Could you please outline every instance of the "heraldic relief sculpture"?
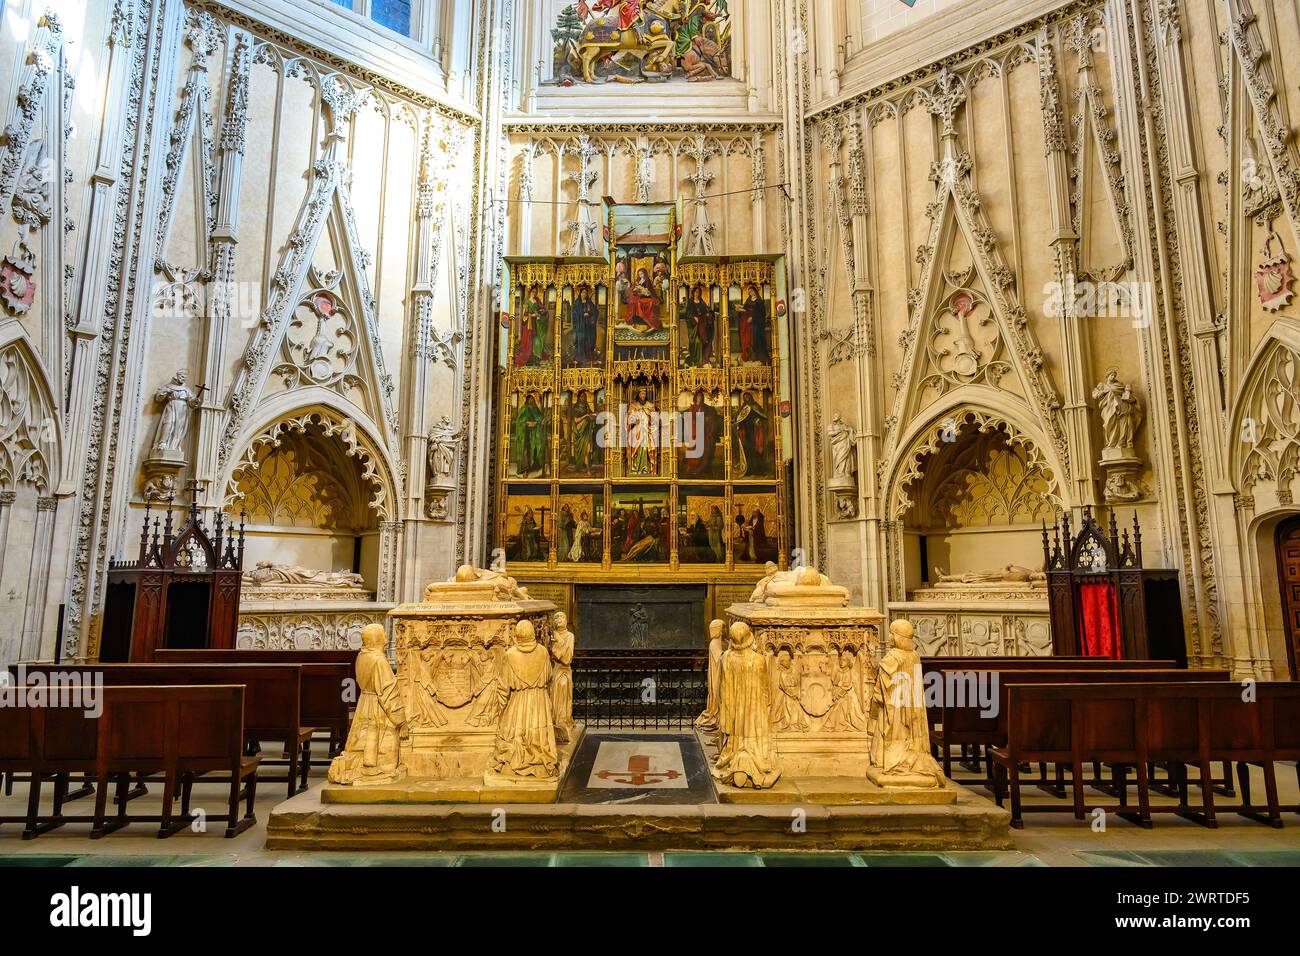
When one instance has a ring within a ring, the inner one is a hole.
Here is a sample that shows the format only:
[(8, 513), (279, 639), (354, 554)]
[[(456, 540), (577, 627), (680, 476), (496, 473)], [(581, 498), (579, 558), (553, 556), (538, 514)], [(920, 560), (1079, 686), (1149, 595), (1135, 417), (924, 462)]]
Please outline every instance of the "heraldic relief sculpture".
[(573, 636), (551, 602), (535, 600), (508, 575), (462, 566), (450, 580), (428, 585), (422, 603), (401, 605), (389, 612), (393, 625), (397, 666), (395, 675), (383, 653), (383, 625), (366, 628), (357, 664), (358, 700), (355, 720), (345, 751), (332, 763), (323, 803), (475, 801), (483, 792), (516, 802), (552, 802), (569, 759), (584, 730), (572, 720), (571, 668)]

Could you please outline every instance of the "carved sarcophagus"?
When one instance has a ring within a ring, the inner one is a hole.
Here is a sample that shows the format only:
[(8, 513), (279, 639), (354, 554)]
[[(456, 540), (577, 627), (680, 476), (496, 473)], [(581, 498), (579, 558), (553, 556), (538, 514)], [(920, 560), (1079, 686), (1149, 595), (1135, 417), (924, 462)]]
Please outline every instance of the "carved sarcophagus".
[(782, 765), (790, 776), (864, 776), (868, 758), (867, 712), (880, 655), (883, 615), (871, 608), (794, 603), (775, 604), (769, 601), (731, 605), (727, 611), (729, 622), (745, 621), (755, 634), (755, 646), (767, 657), (770, 685), (771, 723)]
[(549, 648), (554, 604), (478, 583), (457, 586), (454, 582), (430, 586), (424, 603), (402, 605), (392, 610), (398, 682), (407, 717), (406, 735), (402, 748), (402, 761), (411, 779), (481, 778), (490, 761), (499, 716), (506, 700), (496, 680), (502, 656), (511, 645), (515, 623), (526, 619), (533, 623), (539, 643)]

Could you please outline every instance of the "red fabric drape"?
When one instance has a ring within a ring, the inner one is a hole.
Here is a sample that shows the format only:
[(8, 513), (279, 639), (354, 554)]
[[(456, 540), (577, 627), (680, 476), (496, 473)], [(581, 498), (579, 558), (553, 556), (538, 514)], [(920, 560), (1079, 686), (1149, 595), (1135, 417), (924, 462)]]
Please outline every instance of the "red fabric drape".
[(1080, 583), (1079, 592), (1081, 615), (1079, 623), (1080, 646), (1083, 654), (1090, 657), (1102, 657), (1118, 660), (1122, 658), (1115, 591), (1112, 582)]

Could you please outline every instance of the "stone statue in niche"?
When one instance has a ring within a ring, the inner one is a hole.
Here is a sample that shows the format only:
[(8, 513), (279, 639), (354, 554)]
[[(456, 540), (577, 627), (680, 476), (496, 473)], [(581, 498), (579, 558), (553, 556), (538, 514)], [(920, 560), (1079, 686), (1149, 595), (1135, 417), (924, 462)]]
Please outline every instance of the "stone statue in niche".
[(1105, 379), (1093, 389), (1092, 396), (1097, 402), (1102, 421), (1104, 446), (1099, 464), (1105, 476), (1103, 495), (1108, 502), (1132, 502), (1142, 497), (1144, 491), (1138, 477), (1142, 463), (1135, 450), (1135, 437), (1143, 416), (1142, 407), (1131, 386), (1119, 381), (1117, 369), (1113, 367), (1107, 371)]
[(460, 431), (454, 428), (448, 417), (443, 416), (430, 431), (428, 438), (428, 459), (430, 476), (435, 480), (448, 477), (452, 474), (455, 452), (460, 440)]
[(771, 788), (781, 776), (781, 770), (772, 733), (768, 668), (764, 655), (755, 647), (751, 627), (742, 621), (736, 621), (729, 630), (731, 644), (722, 661), (722, 696), (718, 719), (724, 740), (715, 765), (710, 772), (719, 781), (733, 787), (763, 789)]
[(857, 439), (853, 428), (844, 422), (840, 413), (835, 412), (827, 433), (831, 448), (831, 476), (827, 487), (835, 495), (836, 515), (842, 519), (851, 519), (857, 516), (857, 494), (856, 461)]
[(707, 689), (706, 707), (695, 721), (696, 729), (708, 733), (716, 733), (719, 729), (718, 721), (721, 693), (721, 677), (722, 659), (726, 649), (724, 620), (714, 619), (709, 626)]
[(844, 423), (839, 412), (835, 412), (828, 430), (828, 436), (831, 445), (832, 465), (832, 478), (851, 478), (856, 471), (856, 439), (853, 428)]
[(1105, 451), (1114, 450), (1132, 457), (1136, 432), (1142, 421), (1142, 408), (1130, 385), (1119, 381), (1117, 368), (1112, 367), (1107, 371), (1105, 379), (1093, 389), (1092, 396), (1097, 401), (1102, 420)]
[(562, 612), (556, 612), (553, 617), (550, 653), (552, 661), (550, 690), (557, 743), (569, 743), (574, 723), (572, 713), (573, 696), (572, 665), (576, 637), (567, 626), (567, 616)]
[(399, 761), (399, 735), (406, 721), (398, 684), (385, 653), (387, 637), (383, 624), (373, 623), (362, 629), (362, 647), (356, 661), (356, 679), (360, 694), (344, 751), (331, 762), (327, 779), (333, 784), (385, 784), (401, 779), (406, 773)]
[(514, 626), (514, 645), (504, 653), (497, 678), (498, 696), (503, 705), (497, 725), (494, 749), (489, 771), (504, 776), (552, 779), (557, 778), (559, 761), (554, 725), (553, 706), (549, 690), (551, 672), (550, 651), (537, 642), (533, 623), (523, 619)]
[(900, 619), (890, 624), (891, 648), (880, 661), (869, 709), (869, 763), (867, 775), (872, 782), (882, 786), (933, 788), (945, 785), (942, 770), (931, 754), (920, 657), (914, 647), (911, 621)]
[(155, 392), (155, 401), (163, 404), (163, 411), (155, 432), (151, 456), (159, 459), (185, 461), (184, 443), (187, 435), (192, 410), (200, 407), (200, 392), (192, 391), (187, 384), (188, 373), (186, 369), (179, 369), (172, 377), (169, 383)]

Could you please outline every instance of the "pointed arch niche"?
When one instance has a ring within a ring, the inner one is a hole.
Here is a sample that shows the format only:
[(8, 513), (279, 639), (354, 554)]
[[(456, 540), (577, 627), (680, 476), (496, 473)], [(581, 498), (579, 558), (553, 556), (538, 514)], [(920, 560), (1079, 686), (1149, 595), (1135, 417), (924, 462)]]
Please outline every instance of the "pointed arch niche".
[(890, 550), (895, 560), (894, 601), (936, 580), (937, 575), (987, 571), (1010, 564), (1037, 570), (1042, 564), (1040, 522), (1051, 522), (1062, 505), (1058, 482), (1050, 462), (1034, 440), (1008, 420), (975, 410), (960, 410), (940, 417), (914, 438), (896, 476), (889, 499), (896, 540)]
[(256, 433), (237, 460), (226, 486), (225, 509), (234, 516), (246, 511), (248, 527), (245, 568), (251, 570), (259, 560), (317, 570), (352, 571), (361, 574), (369, 591), (385, 591), (382, 532), (394, 518), (395, 496), (385, 461), (370, 438), (353, 421), (326, 407), (315, 407), (288, 413)]

